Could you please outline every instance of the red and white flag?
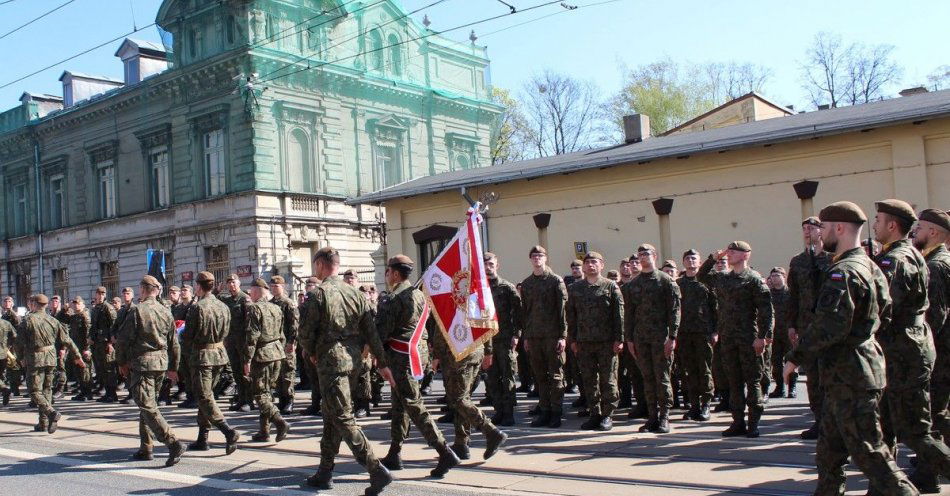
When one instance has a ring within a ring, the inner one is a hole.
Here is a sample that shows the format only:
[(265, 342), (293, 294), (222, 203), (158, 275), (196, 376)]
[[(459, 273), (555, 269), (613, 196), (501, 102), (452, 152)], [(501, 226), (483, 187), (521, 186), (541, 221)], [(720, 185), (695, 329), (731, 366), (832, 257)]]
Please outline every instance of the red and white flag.
[(466, 222), (421, 277), (422, 288), (429, 302), (432, 313), (456, 360), (463, 359), (498, 332), (498, 321), (483, 262), (483, 253), (479, 225), (483, 220), (479, 212), (479, 205), (477, 202), (468, 212)]
[(176, 334), (180, 337), (183, 332), (184, 332), (185, 328), (185, 321), (183, 320), (176, 320), (175, 322)]

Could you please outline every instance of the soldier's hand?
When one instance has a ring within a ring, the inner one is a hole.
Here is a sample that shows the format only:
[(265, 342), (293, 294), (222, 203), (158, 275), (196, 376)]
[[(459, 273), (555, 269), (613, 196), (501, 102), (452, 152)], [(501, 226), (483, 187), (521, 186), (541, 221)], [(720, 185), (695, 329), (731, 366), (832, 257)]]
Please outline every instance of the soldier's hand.
[(285, 353), (288, 354), (294, 354), (295, 352), (296, 346), (295, 348), (295, 343), (288, 343), (286, 344), (285, 345)]
[(580, 347), (578, 343), (576, 342), (572, 342), (571, 345), (571, 349), (572, 351), (575, 355), (578, 354)]
[(82, 352), (82, 357), (86, 360), (90, 360), (91, 358), (91, 352), (90, 350), (86, 350)]
[(783, 377), (786, 383), (790, 384), (789, 379), (791, 374), (795, 373), (798, 367), (798, 365), (790, 361), (787, 361), (784, 367), (783, 372)]
[(761, 355), (764, 353), (766, 345), (766, 340), (761, 338), (756, 338), (753, 343), (753, 349), (757, 355)]
[(519, 341), (517, 337), (512, 337), (511, 344), (511, 350), (514, 351), (517, 347)]
[(673, 354), (676, 347), (676, 340), (668, 337), (664, 343), (664, 356), (669, 359)]
[(713, 333), (710, 337), (710, 343), (713, 345), (717, 344), (719, 337), (718, 333)]
[(377, 369), (377, 371), (381, 377), (385, 379), (390, 385), (394, 389), (396, 389), (395, 381), (391, 371), (388, 367), (381, 367)]
[(792, 346), (797, 346), (799, 338), (796, 328), (788, 328), (788, 336), (790, 343), (791, 341)]
[(619, 341), (617, 341), (613, 343), (613, 345), (612, 349), (614, 354), (618, 354), (619, 353), (623, 350), (624, 346), (623, 347), (623, 342)]
[(62, 349), (58, 350), (58, 355), (60, 359), (64, 359), (66, 354), (66, 350), (65, 349)]
[(728, 247), (727, 249), (723, 249), (719, 250), (716, 251), (713, 256), (715, 260), (719, 260), (725, 255), (728, 250)]
[(566, 347), (566, 340), (562, 338), (557, 341), (556, 348), (557, 353), (562, 353), (565, 351)]
[(493, 361), (493, 356), (489, 354), (490, 355), (485, 355), (485, 356), (482, 361), (481, 368), (482, 370), (486, 370), (490, 368), (491, 368)]
[(83, 369), (87, 366), (86, 365), (81, 359), (77, 357), (78, 358), (74, 359), (74, 363), (80, 368)]
[(369, 357), (370, 351), (369, 345), (368, 344), (363, 347), (361, 355), (363, 359), (364, 360), (365, 360)]
[(177, 371), (171, 371), (171, 370), (166, 372), (166, 376), (172, 383), (176, 383), (180, 380), (179, 379)]
[(635, 344), (631, 341), (629, 341), (625, 344), (627, 345), (627, 349), (631, 356), (632, 356), (637, 359), (637, 353)]

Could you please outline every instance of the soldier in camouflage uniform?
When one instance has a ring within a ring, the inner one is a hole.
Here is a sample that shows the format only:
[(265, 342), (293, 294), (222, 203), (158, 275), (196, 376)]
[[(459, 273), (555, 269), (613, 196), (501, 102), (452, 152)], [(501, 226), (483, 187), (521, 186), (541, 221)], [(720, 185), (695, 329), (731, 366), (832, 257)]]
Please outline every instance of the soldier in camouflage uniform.
[[(714, 385), (714, 394), (719, 398), (719, 402), (712, 412), (731, 412), (731, 407), (729, 404), (729, 390), (728, 379), (724, 370), (722, 362), (722, 342), (718, 338), (723, 324), (723, 320), (721, 315), (717, 310), (715, 339), (713, 345), (712, 373)], [(730, 270), (727, 259), (724, 255), (723, 257), (716, 261), (713, 270), (718, 273), (728, 273)], [(723, 297), (722, 292), (718, 287), (709, 287), (715, 296), (717, 309), (721, 306)]]
[(140, 283), (140, 295), (142, 299), (138, 305), (128, 307), (128, 311), (117, 333), (116, 354), (123, 376), (130, 377), (128, 382), (130, 393), (139, 409), (140, 450), (132, 456), (137, 460), (152, 460), (152, 435), (168, 447), (169, 453), (165, 466), (169, 467), (178, 463), (185, 448), (173, 433), (159, 410), (157, 401), (159, 390), (167, 374), (172, 381), (177, 380), (177, 370), (180, 357), (180, 348), (172, 315), (169, 309), (156, 299), (160, 294), (160, 284), (154, 276), (145, 275)]
[[(758, 425), (764, 410), (764, 401), (761, 383), (765, 369), (762, 357), (768, 340), (772, 338), (774, 315), (769, 291), (760, 274), (747, 266), (751, 253), (751, 246), (745, 241), (734, 241), (724, 250), (720, 250), (705, 261), (698, 272), (698, 279), (707, 286), (722, 292), (719, 309), (722, 361), (729, 385), (733, 421), (731, 426), (721, 434), (725, 437), (744, 435), (751, 437), (759, 437)], [(732, 270), (728, 273), (712, 272), (713, 265), (723, 254), (727, 255)], [(748, 405), (748, 423), (744, 418), (744, 410)]]
[[(316, 365), (309, 360), (303, 360), (303, 350), (298, 347), (298, 352), (300, 356), (303, 367), (301, 376), (306, 375), (310, 386), (311, 394), (311, 404), (299, 414), (311, 416), (321, 416), (321, 391), (319, 383), (319, 376)], [(304, 302), (299, 306), (300, 320), (300, 328), (309, 317), (306, 313), (308, 306), (305, 304), (321, 282), (317, 277), (308, 277), (305, 283), (305, 293)]]
[[(789, 343), (793, 346), (801, 339), (808, 339), (803, 335), (814, 317), (814, 311), (820, 286), (831, 263), (831, 257), (824, 249), (821, 237), (821, 225), (818, 217), (808, 217), (801, 224), (803, 238), (806, 249), (790, 260), (787, 280), (789, 292), (785, 320), (788, 326)], [(810, 409), (815, 417), (815, 421), (810, 428), (800, 434), (802, 439), (811, 440), (817, 439), (821, 423), (822, 401), (823, 396), (816, 362), (805, 362), (800, 364), (808, 375), (806, 384)]]
[(210, 429), (214, 425), (226, 438), (226, 454), (231, 454), (236, 450), (239, 434), (227, 424), (215, 400), (213, 391), (229, 361), (224, 343), (229, 335), (231, 310), (212, 293), (215, 281), (214, 275), (209, 272), (200, 272), (197, 277), (196, 295), (197, 299), (188, 310), (184, 331), (181, 336), (182, 347), (188, 351), (192, 376), (192, 389), (198, 401), (198, 410), (197, 421), (199, 429), (196, 441), (188, 446), (189, 450), (205, 451), (209, 449), (207, 441)]
[(566, 312), (569, 340), (579, 362), (585, 364), (581, 369), (590, 417), (580, 428), (587, 430), (609, 431), (612, 427), (611, 415), (617, 406), (619, 398), (617, 383), (618, 353), (623, 350), (624, 329), (623, 325), (624, 305), (620, 290), (615, 283), (601, 276), (604, 264), (602, 255), (596, 252), (587, 252), (583, 262), (584, 279), (575, 282), (570, 286)]
[(107, 402), (117, 401), (117, 373), (111, 331), (117, 316), (116, 309), (107, 300), (106, 287), (100, 286), (95, 291), (93, 302), (93, 307), (90, 314), (91, 322), (91, 335), (93, 342), (93, 358), (98, 386), (105, 389), (105, 395), (99, 399)]
[[(250, 298), (253, 303), (247, 307), (247, 331), (244, 358), (243, 374), (249, 378), (252, 394), (259, 410), (259, 431), (252, 436), (252, 441), (265, 442), (270, 441), (270, 425), (274, 424), (276, 431), (276, 439), (278, 443), (286, 438), (289, 428), (287, 422), (283, 419), (279, 410), (273, 403), (272, 392), (277, 384), (285, 358), (286, 329), (284, 320), (287, 314), (286, 309), (273, 302), (269, 288), (279, 284), (282, 289), (283, 279), (278, 284), (272, 277), (270, 286), (261, 278), (257, 278), (252, 284), (250, 290)], [(297, 338), (295, 327), (293, 337)], [(296, 308), (292, 307), (293, 313), (296, 314)]]
[[(406, 255), (397, 255), (389, 259), (385, 273), (386, 281), (391, 292), (380, 300), (376, 318), (376, 327), (382, 342), (388, 345), (386, 362), (391, 366), (394, 378), (393, 397), (393, 411), (391, 425), (391, 442), (388, 454), (380, 461), (390, 470), (402, 469), (400, 454), (404, 442), (408, 434), (410, 420), (416, 425), (429, 445), (439, 453), (439, 461), (431, 473), (431, 477), (440, 478), (459, 462), (459, 458), (447, 445), (440, 430), (431, 417), (422, 400), (417, 379), (410, 372), (409, 344), (416, 332), (424, 332), (424, 324), (422, 330), (418, 328), (425, 304), (425, 295), (407, 280), (415, 263)], [(424, 339), (419, 339), (419, 354), (424, 362), (428, 356), (428, 351)]]
[[(6, 364), (6, 356), (3, 356), (1, 361), (5, 362), (2, 366), (4, 374), (0, 378), (0, 382), (6, 379), (12, 395), (19, 396), (19, 388), (23, 378), (23, 372), (18, 366), (7, 369)], [(15, 328), (19, 328), (20, 318), (14, 311), (14, 299), (10, 296), (5, 296), (0, 304), (0, 319), (7, 321)], [(14, 350), (15, 338), (8, 342), (9, 349)], [(9, 401), (9, 394), (6, 399)]]
[[(647, 422), (640, 428), (640, 432), (669, 433), (669, 410), (672, 406), (672, 395), (671, 376), (673, 357), (680, 321), (680, 289), (672, 277), (656, 268), (656, 250), (652, 245), (644, 244), (637, 248), (641, 269), (640, 275), (624, 288), (623, 300), (624, 314), (624, 335), (628, 350), (635, 358), (643, 376), (649, 417)], [(576, 294), (572, 284), (571, 295)]]
[[(67, 367), (63, 351), (65, 351), (61, 343), (57, 343), (57, 348), (58, 352), (57, 357), (57, 367), (54, 376), (53, 394), (55, 399), (62, 397), (68, 385)], [(48, 311), (49, 315), (65, 325), (69, 327), (69, 318), (68, 311), (62, 303), (62, 300), (59, 295), (55, 295), (49, 299)]]
[(282, 327), (285, 346), (284, 352), (286, 357), (281, 362), (276, 384), (279, 402), (277, 407), (281, 414), (288, 415), (292, 413), (294, 404), (294, 389), (297, 371), (296, 352), (296, 343), (299, 324), (299, 312), (294, 301), (286, 295), (285, 281), (282, 276), (277, 275), (270, 278), (269, 288), (272, 298), (270, 302), (280, 307), (283, 318)]
[(883, 349), (887, 363), (887, 384), (881, 409), (884, 440), (895, 454), (897, 440), (912, 449), (919, 457), (918, 470), (909, 477), (921, 492), (939, 492), (938, 474), (950, 478), (950, 449), (931, 435), (930, 381), (936, 354), (933, 340), (926, 322), (928, 272), (925, 260), (906, 237), (917, 218), (914, 211), (906, 202), (891, 199), (876, 202), (877, 213), (873, 226), (876, 240), (883, 244), (883, 250), (876, 260), (887, 279), (893, 310), (890, 321), (885, 323), (877, 333), (877, 338)]
[(16, 340), (16, 328), (5, 319), (0, 319), (0, 396), (2, 396), (2, 405), (6, 407), (9, 403), (12, 390), (5, 380), (8, 361), (8, 355), (12, 352), (12, 348)]
[(710, 417), (709, 409), (714, 387), (711, 369), (713, 349), (713, 345), (718, 338), (716, 331), (717, 306), (715, 296), (709, 288), (697, 280), (696, 276), (700, 263), (700, 253), (690, 248), (683, 256), (684, 273), (676, 280), (681, 293), (681, 318), (676, 353), (682, 361), (686, 379), (690, 408), (683, 418), (685, 420), (708, 421)]
[(76, 380), (79, 387), (78, 394), (71, 399), (75, 401), (88, 401), (93, 399), (93, 390), (94, 384), (92, 378), (93, 357), (91, 346), (92, 342), (91, 335), (92, 324), (88, 311), (81, 296), (75, 296), (70, 304), (72, 312), (69, 316), (68, 324), (70, 337), (79, 350), (86, 367), (74, 366), (70, 363), (69, 372)]
[(241, 283), (238, 274), (230, 274), (226, 281), (228, 296), (219, 299), (229, 308), (231, 316), (229, 333), (225, 343), (229, 364), (231, 379), (235, 383), (236, 391), (230, 411), (250, 412), (253, 402), (248, 379), (241, 374), (243, 367), (243, 355), (247, 326), (247, 308), (250, 303), (248, 296), (240, 287)]
[(530, 423), (532, 427), (546, 426), (555, 428), (561, 425), (564, 388), (564, 372), (567, 331), (565, 316), (565, 304), (567, 300), (567, 290), (562, 278), (553, 272), (546, 264), (547, 259), (546, 248), (535, 245), (529, 252), (533, 273), (521, 282), (521, 292), (524, 314), (523, 344), (528, 356), (539, 393), (539, 413), (536, 419)]
[[(775, 323), (771, 348), (771, 360), (769, 365), (775, 385), (774, 391), (769, 394), (769, 398), (783, 398), (786, 394), (786, 386), (783, 375), (785, 355), (791, 350), (791, 344), (788, 337), (788, 327), (786, 318), (789, 298), (789, 293), (786, 281), (786, 270), (782, 267), (774, 267), (769, 274), (771, 300), (775, 315)], [(796, 398), (797, 374), (791, 374), (787, 392), (788, 398)]]
[(513, 413), (516, 402), (515, 384), (516, 360), (516, 347), (521, 337), (523, 325), (523, 314), (521, 298), (514, 284), (498, 276), (498, 260), (496, 255), (488, 251), (484, 255), (485, 270), (498, 318), (499, 331), (492, 339), (492, 364), (488, 371), (486, 389), (493, 402), (495, 414), (491, 421), (497, 425), (510, 426), (514, 425)]
[(950, 250), (945, 246), (950, 237), (950, 216), (945, 212), (934, 209), (926, 209), (920, 213), (918, 225), (914, 232), (914, 244), (922, 253), (926, 260), (929, 274), (928, 295), (929, 305), (926, 312), (926, 321), (934, 336), (936, 355), (931, 381), (931, 409), (934, 437), (938, 436), (946, 443), (950, 438), (950, 417), (948, 417), (948, 403), (950, 399), (950, 274)]
[(357, 461), (369, 470), (371, 483), (365, 494), (377, 496), (392, 480), (392, 476), (375, 455), (366, 437), (353, 417), (349, 383), (356, 379), (355, 363), (362, 359), (363, 345), (368, 344), (382, 376), (393, 385), (393, 377), (387, 365), (387, 356), (377, 333), (368, 302), (355, 288), (344, 283), (338, 275), (340, 262), (338, 251), (328, 246), (317, 251), (313, 258), (313, 274), (322, 281), (310, 294), (301, 313), (306, 316), (301, 322), (298, 338), (305, 359), (317, 367), (323, 403), (324, 427), (320, 445), (320, 464), (317, 472), (307, 480), (308, 485), (325, 490), (332, 488), (332, 473), (341, 441), (345, 441)]
[(834, 252), (834, 260), (823, 278), (814, 311), (807, 329), (800, 329), (804, 337), (787, 356), (783, 374), (787, 377), (795, 372), (799, 363), (814, 362), (818, 367), (809, 370), (810, 374), (819, 375), (824, 393), (821, 433), (818, 441), (816, 459), (819, 479), (815, 495), (844, 495), (846, 479), (844, 468), (850, 458), (869, 479), (870, 493), (893, 495), (917, 495), (917, 491), (898, 467), (884, 442), (878, 415), (878, 408), (885, 382), (885, 366), (883, 352), (873, 337), (889, 311), (890, 302), (886, 282), (881, 272), (866, 255), (860, 244), (860, 233), (866, 217), (858, 206), (850, 202), (836, 202), (822, 209), (820, 215), (824, 247)]
[(31, 298), (29, 306), (30, 312), (24, 318), (19, 331), (16, 336), (16, 355), (29, 374), (29, 389), (32, 401), (36, 404), (39, 414), (39, 422), (33, 429), (38, 432), (46, 430), (50, 435), (56, 431), (61, 414), (52, 408), (52, 389), (53, 374), (56, 367), (57, 357), (56, 343), (62, 343), (77, 366), (85, 366), (78, 349), (69, 337), (67, 327), (46, 313), (46, 308), (49, 300), (45, 294), (36, 294)]
[[(351, 395), (355, 407), (354, 416), (357, 418), (364, 418), (369, 415), (369, 405), (372, 398), (372, 388), (371, 384), (372, 366), (372, 362), (366, 353), (364, 353), (365, 358), (357, 364), (359, 368), (358, 379), (351, 384), (353, 388)], [(357, 271), (348, 268), (343, 274), (343, 281), (355, 288), (359, 288), (359, 279)]]
[[(135, 297), (134, 290), (130, 287), (126, 287), (121, 290), (121, 298), (122, 304), (116, 313), (116, 317), (110, 332), (113, 348), (118, 338), (119, 330), (124, 322), (130, 311), (135, 304)], [(107, 402), (118, 401), (117, 392), (114, 398), (100, 398), (99, 402)], [(133, 401), (130, 393), (128, 396), (121, 401), (122, 404), (129, 404)], [(122, 375), (117, 373), (117, 381), (122, 380), (127, 381), (128, 375)], [(118, 367), (118, 362), (115, 362), (115, 366)]]
[[(176, 394), (176, 399), (181, 399), (184, 394), (184, 401), (177, 406), (180, 408), (194, 408), (198, 406), (191, 386), (193, 382), (190, 366), (190, 360), (189, 351), (182, 346), (181, 357), (178, 372), (179, 379), (178, 384), (178, 390)], [(180, 321), (184, 322), (187, 317), (187, 313), (193, 302), (193, 287), (190, 285), (183, 285), (178, 303), (172, 305), (171, 310), (176, 323)]]
[[(374, 407), (378, 407), (382, 399), (382, 391), (385, 381), (378, 373), (377, 368), (372, 363), (370, 385), (371, 383), (371, 401)], [(376, 310), (378, 305), (379, 293), (374, 283), (366, 283), (359, 286), (360, 291), (370, 304), (375, 319)], [(370, 413), (367, 407), (367, 415)]]

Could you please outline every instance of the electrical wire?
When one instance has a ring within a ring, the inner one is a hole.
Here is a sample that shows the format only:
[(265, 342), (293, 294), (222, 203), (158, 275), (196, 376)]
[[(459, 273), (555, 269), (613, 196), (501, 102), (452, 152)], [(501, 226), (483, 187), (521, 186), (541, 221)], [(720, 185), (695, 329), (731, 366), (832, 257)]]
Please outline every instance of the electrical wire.
[(68, 0), (62, 4), (15, 28), (7, 32), (2, 35), (0, 35), (0, 39), (6, 38), (8, 36), (24, 28), (54, 12), (55, 12), (70, 4), (76, 0)]

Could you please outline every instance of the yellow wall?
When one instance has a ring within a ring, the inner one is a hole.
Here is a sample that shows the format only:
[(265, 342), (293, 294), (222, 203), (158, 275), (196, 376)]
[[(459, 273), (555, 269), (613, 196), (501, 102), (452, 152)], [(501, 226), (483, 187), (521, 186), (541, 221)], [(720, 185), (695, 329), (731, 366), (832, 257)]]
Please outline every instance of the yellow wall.
[[(697, 248), (705, 254), (739, 238), (753, 245), (752, 263), (760, 272), (785, 263), (801, 249), (800, 225), (803, 210), (791, 184), (807, 179), (820, 182), (814, 202), (815, 211), (836, 200), (852, 200), (873, 216), (873, 201), (896, 196), (910, 201), (918, 208), (950, 208), (950, 118), (917, 125), (906, 125), (784, 144), (613, 167), (488, 186), (468, 190), (471, 197), (492, 190), (501, 196), (489, 213), (489, 248), (501, 257), (503, 277), (520, 280), (528, 273), (527, 251), (539, 238), (531, 216), (542, 211), (552, 214), (547, 246), (551, 265), (560, 273), (567, 273), (575, 241), (584, 241), (606, 256), (608, 268), (615, 268), (620, 257), (629, 256), (639, 243), (648, 242), (660, 247), (659, 223), (650, 201), (659, 197), (675, 198), (670, 220), (672, 245), (665, 248), (677, 261), (687, 248)], [(435, 223), (457, 226), (463, 220), (466, 204), (457, 190), (387, 202), (388, 254), (403, 252), (415, 258), (419, 255), (411, 233)]]

